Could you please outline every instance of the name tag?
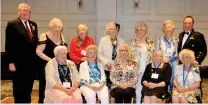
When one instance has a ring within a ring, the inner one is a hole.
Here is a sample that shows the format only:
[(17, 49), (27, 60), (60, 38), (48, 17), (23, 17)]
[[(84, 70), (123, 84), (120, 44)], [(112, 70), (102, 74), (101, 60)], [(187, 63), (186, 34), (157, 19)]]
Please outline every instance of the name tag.
[(167, 57), (172, 56), (173, 52), (173, 49), (171, 48), (167, 48), (165, 56), (169, 56)]
[(87, 51), (83, 50), (81, 52), (82, 55), (86, 56), (86, 52)]
[(153, 73), (152, 72), (151, 78), (158, 79), (159, 74)]
[(72, 87), (71, 86), (70, 82), (63, 82), (63, 87), (68, 88)]

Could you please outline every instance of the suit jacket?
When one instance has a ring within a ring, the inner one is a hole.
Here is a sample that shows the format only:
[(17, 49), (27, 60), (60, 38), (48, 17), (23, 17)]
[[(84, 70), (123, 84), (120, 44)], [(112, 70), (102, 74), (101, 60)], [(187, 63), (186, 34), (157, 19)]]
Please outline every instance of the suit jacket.
[(182, 42), (184, 35), (185, 32), (184, 31), (179, 34), (178, 52), (178, 53), (183, 49), (188, 49), (192, 50), (195, 54), (196, 62), (197, 60), (200, 65), (201, 63), (204, 59), (206, 57), (207, 51), (207, 47), (205, 39), (203, 34), (194, 30), (193, 28), (189, 36), (183, 46), (182, 48)]
[[(107, 63), (113, 63), (112, 56), (113, 48), (109, 35), (105, 35), (107, 36), (101, 38), (100, 43), (98, 49), (98, 60), (102, 63), (105, 68), (104, 69), (104, 70), (108, 70), (105, 66)], [(119, 44), (124, 43), (125, 43), (123, 39), (121, 37), (117, 36), (118, 44), (119, 47)]]
[(35, 69), (37, 62), (36, 62), (38, 58), (36, 54), (36, 48), (38, 41), (38, 32), (37, 25), (35, 22), (28, 20), (30, 26), (31, 32), (33, 36), (33, 38), (31, 41), (25, 27), (20, 18), (18, 18), (8, 22), (6, 29), (6, 41), (5, 48), (7, 56), (9, 63), (14, 63), (17, 70), (17, 71), (20, 70)]

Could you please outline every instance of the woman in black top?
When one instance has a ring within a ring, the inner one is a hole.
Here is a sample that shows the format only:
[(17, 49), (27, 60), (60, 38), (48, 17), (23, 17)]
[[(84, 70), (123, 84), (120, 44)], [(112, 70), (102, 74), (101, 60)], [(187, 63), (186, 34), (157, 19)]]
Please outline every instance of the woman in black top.
[(54, 48), (59, 45), (67, 46), (67, 44), (65, 43), (63, 35), (62, 36), (63, 25), (60, 19), (56, 18), (53, 18), (49, 23), (49, 31), (47, 32), (42, 33), (40, 36), (38, 45), (36, 50), (36, 54), (42, 59), (40, 63), (41, 63), (41, 68), (43, 68), (38, 71), (39, 79), (39, 103), (43, 103), (44, 97), (46, 96), (44, 96), (46, 80), (45, 79), (45, 66), (47, 62), (51, 60), (51, 59), (55, 57), (54, 53), (53, 52)]
[(147, 65), (143, 76), (142, 79), (143, 91), (142, 89), (144, 96), (144, 103), (157, 103), (157, 101), (162, 95), (166, 93), (167, 89), (167, 87), (169, 84), (169, 83), (171, 76), (171, 66), (167, 63), (163, 63), (163, 54), (162, 52), (158, 50), (153, 55), (153, 63), (151, 63)]

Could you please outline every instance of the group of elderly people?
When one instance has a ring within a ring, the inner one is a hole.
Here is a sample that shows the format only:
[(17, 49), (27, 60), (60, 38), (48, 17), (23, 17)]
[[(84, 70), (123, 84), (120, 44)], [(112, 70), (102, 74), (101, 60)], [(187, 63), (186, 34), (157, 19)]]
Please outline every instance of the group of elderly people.
[[(107, 35), (101, 38), (98, 48), (96, 47), (93, 39), (88, 34), (88, 26), (85, 24), (78, 25), (77, 32), (79, 34), (70, 41), (69, 50), (69, 56), (71, 60), (67, 60), (67, 53), (68, 51), (62, 34), (61, 33), (63, 29), (63, 25), (60, 19), (56, 18), (51, 20), (49, 26), (51, 30), (42, 34), (41, 35), (36, 53), (44, 60), (48, 62), (45, 67), (45, 76), (42, 80), (46, 80), (45, 98), (44, 103), (82, 103), (83, 96), (87, 103), (96, 103), (98, 98), (103, 103), (109, 103), (110, 97), (114, 97), (116, 103), (131, 103), (132, 97), (136, 97), (136, 103), (155, 103), (165, 95), (168, 91), (172, 90), (172, 103), (186, 103), (190, 102), (195, 103), (197, 102), (195, 96), (199, 94), (198, 88), (200, 85), (200, 81), (199, 68), (194, 64), (195, 56), (193, 51), (186, 49), (182, 50), (178, 56), (177, 51), (178, 39), (172, 36), (175, 28), (174, 23), (170, 20), (165, 21), (162, 27), (162, 31), (164, 32), (164, 36), (157, 38), (156, 49), (154, 41), (149, 37), (146, 36), (147, 30), (147, 25), (143, 22), (136, 23), (135, 28), (135, 36), (130, 39), (130, 43), (126, 44), (124, 40), (118, 35), (120, 29), (120, 25), (116, 23), (111, 23), (107, 24), (106, 31)], [(178, 57), (182, 64), (177, 65)]]

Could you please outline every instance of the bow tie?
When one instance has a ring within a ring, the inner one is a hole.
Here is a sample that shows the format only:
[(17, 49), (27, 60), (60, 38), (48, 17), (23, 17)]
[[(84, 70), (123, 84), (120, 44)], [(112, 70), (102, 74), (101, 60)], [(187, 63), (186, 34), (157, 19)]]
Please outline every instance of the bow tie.
[(189, 32), (185, 32), (183, 33), (189, 35)]

